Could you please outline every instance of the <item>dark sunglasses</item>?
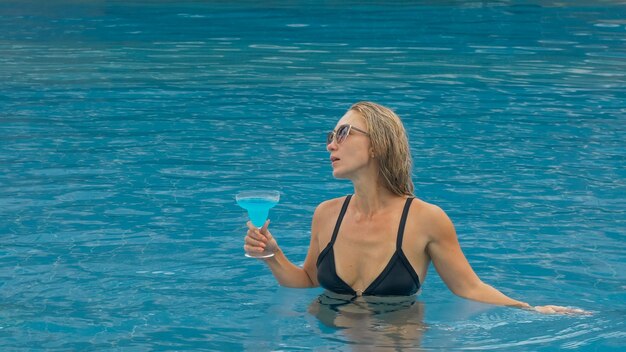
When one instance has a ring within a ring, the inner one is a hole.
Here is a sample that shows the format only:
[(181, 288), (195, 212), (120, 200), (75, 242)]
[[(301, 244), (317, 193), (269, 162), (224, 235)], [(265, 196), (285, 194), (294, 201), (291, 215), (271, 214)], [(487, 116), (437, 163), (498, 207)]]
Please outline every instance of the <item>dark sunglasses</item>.
[(362, 133), (369, 136), (369, 133), (365, 131), (348, 124), (344, 124), (339, 126), (335, 131), (332, 131), (327, 134), (327, 138), (326, 142), (328, 146), (334, 139), (338, 145), (345, 141), (348, 136), (352, 130)]

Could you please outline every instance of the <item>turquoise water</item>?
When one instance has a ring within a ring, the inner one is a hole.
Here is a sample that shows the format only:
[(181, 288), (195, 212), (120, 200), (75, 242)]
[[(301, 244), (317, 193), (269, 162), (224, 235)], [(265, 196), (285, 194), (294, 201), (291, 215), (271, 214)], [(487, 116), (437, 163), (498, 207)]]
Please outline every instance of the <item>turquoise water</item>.
[(275, 206), (277, 202), (271, 199), (257, 198), (249, 198), (237, 200), (237, 204), (241, 207), (247, 210), (247, 213), (252, 224), (258, 228), (261, 228), (265, 223), (267, 219), (269, 214), (269, 210)]
[[(0, 10), (0, 345), (3, 351), (307, 350), (336, 351), (373, 349), (542, 351), (565, 350), (620, 350), (626, 339), (625, 201), (626, 187), (626, 6), (617, 1), (496, 1), (492, 2), (420, 1), (411, 3), (269, 2), (68, 1), (1, 1)], [(593, 310), (593, 316), (547, 316), (466, 301), (453, 296), (431, 268), (416, 303), (399, 302), (372, 315), (359, 306), (337, 314), (331, 303), (317, 304), (322, 289), (281, 289), (261, 262), (243, 257), (246, 214), (233, 200), (237, 191), (261, 186), (281, 191), (281, 201), (270, 214), (272, 232), (288, 257), (300, 265), (307, 253), (311, 215), (319, 201), (351, 192), (350, 183), (332, 178), (324, 137), (352, 102), (370, 99), (395, 109), (405, 122), (415, 160), (414, 175), (417, 196), (442, 207), (454, 221), (463, 250), (480, 277), (509, 295), (536, 304), (559, 304)]]

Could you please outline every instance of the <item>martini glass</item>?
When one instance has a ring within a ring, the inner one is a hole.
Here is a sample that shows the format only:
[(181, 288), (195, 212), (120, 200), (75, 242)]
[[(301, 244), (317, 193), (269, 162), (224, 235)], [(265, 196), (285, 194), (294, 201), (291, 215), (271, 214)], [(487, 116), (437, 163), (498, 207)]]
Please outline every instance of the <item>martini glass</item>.
[[(260, 229), (266, 222), (270, 209), (274, 207), (279, 201), (280, 197), (280, 192), (273, 190), (248, 190), (237, 193), (235, 198), (238, 205), (247, 210), (249, 218), (253, 225)], [(257, 258), (266, 258), (274, 256), (274, 253), (245, 253), (246, 257)]]

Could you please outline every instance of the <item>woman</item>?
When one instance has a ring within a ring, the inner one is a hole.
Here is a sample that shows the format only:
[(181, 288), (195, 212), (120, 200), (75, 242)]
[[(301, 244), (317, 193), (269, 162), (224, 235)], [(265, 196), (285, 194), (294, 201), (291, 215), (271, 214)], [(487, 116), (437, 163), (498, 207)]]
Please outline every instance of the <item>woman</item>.
[(249, 223), (244, 248), (249, 253), (271, 252), (276, 255), (265, 260), (278, 282), (283, 286), (300, 288), (321, 286), (335, 293), (357, 296), (411, 296), (418, 291), (426, 275), (429, 262), (433, 262), (437, 271), (450, 290), (458, 296), (485, 303), (531, 309), (544, 313), (582, 313), (582, 310), (556, 306), (531, 306), (527, 303), (510, 298), (494, 288), (482, 282), (472, 269), (460, 248), (454, 228), (446, 213), (438, 207), (413, 197), (414, 187), (411, 178), (412, 161), (405, 130), (398, 116), (388, 108), (369, 102), (360, 102), (353, 105), (339, 121), (334, 131), (328, 133), (327, 146), (335, 178), (352, 180), (355, 194), (326, 201), (316, 207), (311, 226), (311, 241), (306, 259), (302, 267), (296, 266), (287, 259), (268, 229), (269, 219), (260, 230)]

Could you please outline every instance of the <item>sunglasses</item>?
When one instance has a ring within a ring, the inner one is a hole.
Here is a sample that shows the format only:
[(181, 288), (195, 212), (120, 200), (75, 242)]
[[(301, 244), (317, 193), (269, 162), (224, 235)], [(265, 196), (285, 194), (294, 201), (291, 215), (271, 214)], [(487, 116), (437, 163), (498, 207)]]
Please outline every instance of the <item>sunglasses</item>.
[(337, 129), (328, 133), (326, 142), (327, 146), (335, 140), (338, 145), (345, 141), (348, 136), (352, 130), (362, 133), (369, 136), (369, 133), (365, 131), (348, 124), (343, 124), (345, 125), (340, 125)]

